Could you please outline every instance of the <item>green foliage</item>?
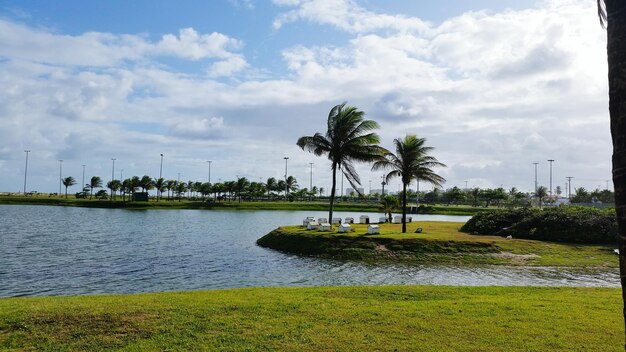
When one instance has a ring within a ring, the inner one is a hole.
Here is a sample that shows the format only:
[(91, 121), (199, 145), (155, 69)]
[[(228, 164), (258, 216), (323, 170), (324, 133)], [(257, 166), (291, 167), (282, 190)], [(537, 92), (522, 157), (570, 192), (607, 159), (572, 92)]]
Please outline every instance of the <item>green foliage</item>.
[(532, 209), (528, 208), (499, 210), (480, 213), (476, 215), (461, 228), (463, 232), (487, 235), (511, 235), (516, 238), (530, 239), (571, 243), (602, 243), (611, 244), (616, 243), (617, 225), (614, 210), (603, 210), (585, 207), (556, 207), (543, 209)]

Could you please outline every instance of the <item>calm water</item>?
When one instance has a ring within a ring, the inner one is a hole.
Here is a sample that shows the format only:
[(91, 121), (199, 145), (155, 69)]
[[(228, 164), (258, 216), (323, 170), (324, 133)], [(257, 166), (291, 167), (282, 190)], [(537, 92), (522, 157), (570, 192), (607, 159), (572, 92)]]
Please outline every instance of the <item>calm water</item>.
[[(94, 209), (67, 207), (0, 205), (0, 297), (39, 295), (65, 295), (207, 289), (258, 286), (362, 285), (407, 284), (485, 285), (619, 286), (618, 270), (607, 272), (592, 272), (572, 271), (548, 268), (506, 267), (498, 266), (463, 268), (450, 266), (425, 266), (390, 264), (368, 264), (346, 261), (328, 260), (285, 254), (256, 246), (255, 240), (280, 225), (300, 223), (307, 216), (326, 217), (326, 212), (304, 211), (235, 211)], [(420, 220), (466, 221), (469, 217), (425, 215)], [(338, 217), (352, 216), (356, 218), (363, 213), (337, 212)], [(381, 215), (369, 213), (370, 217), (376, 219)]]

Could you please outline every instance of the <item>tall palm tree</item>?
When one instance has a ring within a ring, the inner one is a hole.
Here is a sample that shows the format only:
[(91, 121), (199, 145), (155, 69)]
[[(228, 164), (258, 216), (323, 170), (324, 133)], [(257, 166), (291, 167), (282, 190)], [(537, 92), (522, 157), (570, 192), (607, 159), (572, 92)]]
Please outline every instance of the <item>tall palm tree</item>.
[(247, 189), (250, 185), (250, 182), (244, 177), (240, 177), (242, 178), (238, 178), (234, 186), (234, 189), (239, 202), (241, 202), (241, 193), (247, 190)]
[(89, 185), (90, 191), (90, 199), (92, 199), (93, 189), (96, 188), (101, 188), (102, 186), (102, 182), (101, 178), (97, 176), (92, 176), (94, 177), (91, 177)]
[(615, 195), (615, 204), (618, 226), (618, 241), (620, 274), (622, 290), (622, 296), (624, 303), (623, 314), (626, 327), (626, 111), (623, 107), (626, 102), (626, 2), (622, 0), (598, 0), (598, 12), (602, 25), (607, 27), (607, 45), (609, 96), (609, 107), (613, 148), (613, 180)]
[(76, 180), (71, 176), (69, 176), (62, 179), (62, 182), (65, 187), (65, 195), (66, 199), (68, 198), (67, 193), (67, 188), (76, 184)]
[(304, 136), (298, 139), (297, 145), (303, 149), (313, 153), (317, 156), (326, 155), (331, 162), (332, 178), (332, 185), (329, 206), (329, 220), (332, 219), (336, 185), (336, 172), (339, 167), (355, 190), (360, 183), (360, 179), (354, 167), (353, 162), (371, 162), (376, 160), (386, 151), (378, 145), (379, 141), (378, 135), (372, 132), (380, 126), (374, 121), (364, 119), (364, 113), (356, 108), (343, 103), (332, 108), (329, 113), (327, 121), (327, 129), (326, 134), (316, 133), (312, 136)]
[(406, 234), (406, 218), (407, 188), (412, 180), (425, 181), (430, 183), (439, 188), (445, 179), (433, 171), (433, 167), (445, 167), (445, 165), (429, 154), (434, 148), (425, 146), (426, 138), (419, 138), (415, 135), (406, 135), (404, 139), (394, 139), (394, 143), (396, 150), (395, 154), (389, 151), (385, 153), (383, 158), (375, 162), (372, 167), (372, 171), (384, 169), (392, 170), (386, 175), (385, 182), (388, 183), (395, 177), (400, 177), (403, 185), (402, 198), (402, 232)]

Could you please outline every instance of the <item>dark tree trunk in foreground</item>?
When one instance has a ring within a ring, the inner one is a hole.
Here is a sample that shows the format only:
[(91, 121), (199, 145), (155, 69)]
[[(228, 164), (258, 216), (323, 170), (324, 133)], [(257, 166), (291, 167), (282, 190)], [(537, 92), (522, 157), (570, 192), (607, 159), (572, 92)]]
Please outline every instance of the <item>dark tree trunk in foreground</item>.
[[(605, 0), (608, 20), (607, 35), (607, 46), (609, 89), (609, 106), (613, 147), (613, 179), (615, 194), (615, 204), (618, 226), (619, 237), (618, 241), (620, 274), (623, 300), (626, 303), (626, 2), (622, 0)], [(623, 312), (626, 326), (626, 306), (625, 304)]]
[(407, 184), (403, 182), (403, 190), (402, 209), (402, 233), (406, 233), (406, 217), (407, 197)]
[(333, 176), (332, 181), (332, 186), (331, 193), (329, 201), (329, 217), (328, 219), (329, 223), (332, 223), (333, 210), (335, 194), (336, 180), (336, 175), (337, 165), (333, 162), (332, 169)]

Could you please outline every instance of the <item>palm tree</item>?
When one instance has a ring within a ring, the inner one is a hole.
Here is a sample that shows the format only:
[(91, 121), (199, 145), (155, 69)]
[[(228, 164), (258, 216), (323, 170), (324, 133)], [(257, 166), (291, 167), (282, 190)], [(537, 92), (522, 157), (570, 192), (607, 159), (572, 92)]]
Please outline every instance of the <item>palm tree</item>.
[(286, 180), (285, 179), (287, 193), (294, 191), (296, 191), (298, 188), (298, 184), (296, 178), (292, 176), (288, 176)]
[(329, 220), (332, 219), (336, 185), (336, 172), (339, 167), (355, 190), (360, 183), (360, 179), (353, 165), (354, 162), (368, 162), (375, 161), (386, 151), (378, 145), (379, 141), (378, 135), (372, 132), (380, 126), (374, 121), (364, 119), (364, 113), (356, 108), (343, 103), (332, 108), (329, 113), (327, 121), (327, 129), (326, 134), (316, 133), (312, 136), (304, 136), (298, 139), (297, 145), (303, 149), (313, 153), (318, 156), (326, 154), (331, 163), (332, 177), (332, 184), (329, 207)]
[(144, 175), (139, 181), (138, 187), (139, 186), (142, 190), (142, 192), (145, 192), (149, 190), (154, 188), (154, 186), (153, 181), (151, 177), (147, 175)]
[(544, 186), (539, 186), (536, 191), (534, 195), (538, 198), (539, 203), (539, 207), (541, 207), (544, 199), (548, 196), (548, 191), (546, 187)]
[(372, 171), (384, 169), (392, 169), (386, 176), (385, 182), (388, 183), (395, 177), (400, 177), (403, 185), (402, 198), (402, 233), (406, 233), (406, 218), (407, 188), (411, 181), (415, 179), (419, 181), (426, 181), (438, 187), (446, 180), (431, 170), (435, 167), (446, 167), (434, 157), (427, 154), (434, 149), (431, 147), (425, 146), (426, 138), (419, 138), (415, 135), (408, 135), (403, 139), (396, 138), (394, 142), (396, 150), (395, 154), (389, 151), (385, 153), (383, 158), (375, 162), (372, 167)]
[(167, 189), (168, 193), (167, 199), (169, 200), (170, 198), (170, 191), (172, 191), (176, 186), (177, 182), (174, 180), (167, 180), (165, 183), (165, 188)]
[(383, 212), (383, 213), (387, 215), (388, 220), (391, 224), (392, 220), (393, 212), (397, 209), (398, 205), (398, 201), (397, 197), (388, 195), (388, 196), (383, 197), (381, 200), (380, 208)]
[(248, 186), (249, 188), (250, 182), (244, 177), (240, 177), (242, 178), (238, 178), (234, 186), (234, 189), (239, 202), (241, 202), (241, 193), (247, 190)]
[(96, 188), (101, 188), (102, 186), (102, 182), (101, 178), (97, 176), (93, 176), (92, 178), (91, 176), (90, 182), (88, 185), (90, 189), (90, 199), (92, 199), (93, 189)]
[(618, 227), (618, 240), (620, 275), (624, 305), (623, 314), (626, 327), (626, 111), (623, 107), (626, 102), (626, 39), (626, 3), (622, 0), (598, 0), (598, 12), (602, 25), (607, 27), (607, 46), (609, 93), (609, 106), (611, 131), (613, 146), (613, 180), (615, 195), (615, 205)]
[(111, 195), (112, 199), (115, 198), (115, 195), (117, 191), (121, 189), (122, 185), (122, 183), (118, 180), (112, 180), (107, 183), (107, 189), (108, 187), (111, 191)]
[(268, 197), (269, 199), (270, 193), (270, 192), (275, 190), (277, 187), (277, 182), (275, 178), (273, 177), (269, 177), (271, 178), (268, 178), (265, 185), (267, 190)]
[(62, 179), (62, 183), (65, 187), (65, 193), (66, 199), (68, 198), (67, 193), (67, 188), (76, 184), (76, 180), (71, 176), (69, 176), (67, 177)]
[(165, 185), (165, 180), (162, 178), (155, 178), (153, 181), (154, 186), (157, 192), (157, 202), (159, 201), (162, 195), (162, 193), (165, 189), (166, 183)]

